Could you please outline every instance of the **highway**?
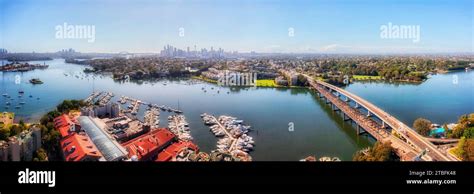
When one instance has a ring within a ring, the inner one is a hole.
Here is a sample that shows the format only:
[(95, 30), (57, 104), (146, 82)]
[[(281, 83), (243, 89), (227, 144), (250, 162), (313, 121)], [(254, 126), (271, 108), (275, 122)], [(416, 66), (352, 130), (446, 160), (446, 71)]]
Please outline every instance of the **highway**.
[[(307, 78), (309, 82), (312, 87), (317, 87), (317, 85), (323, 86), (342, 95), (347, 97), (351, 100), (369, 111), (373, 115), (377, 117), (384, 122), (384, 124), (389, 126), (398, 132), (398, 134), (407, 140), (406, 145), (397, 145), (398, 147), (402, 147), (406, 148), (410, 147), (416, 151), (414, 152), (420, 152), (427, 149), (426, 155), (430, 157), (433, 161), (456, 161), (457, 159), (451, 156), (446, 155), (441, 152), (438, 148), (427, 139), (416, 132), (399, 120), (376, 106), (362, 98), (345, 90), (330, 84), (323, 81), (315, 80), (309, 76), (302, 74)], [(405, 142), (399, 138), (391, 135), (391, 139), (396, 138), (401, 141), (394, 140), (390, 142), (394, 142), (392, 143), (403, 144), (399, 141)], [(327, 93), (324, 95), (331, 95), (335, 97), (332, 93)]]

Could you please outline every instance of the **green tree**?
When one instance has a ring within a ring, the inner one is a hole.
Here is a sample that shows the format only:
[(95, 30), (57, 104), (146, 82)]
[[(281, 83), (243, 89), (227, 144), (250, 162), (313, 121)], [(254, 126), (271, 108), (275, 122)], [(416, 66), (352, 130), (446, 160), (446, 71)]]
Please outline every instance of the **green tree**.
[(23, 120), (21, 119), (20, 118), (19, 125), (21, 126), (25, 126), (25, 124)]
[(420, 134), (424, 136), (425, 136), (429, 135), (431, 128), (431, 121), (428, 120), (423, 118), (419, 118), (414, 121), (413, 128)]
[(366, 152), (360, 151), (355, 154), (353, 158), (354, 161), (395, 161), (399, 160), (390, 144), (391, 143), (386, 142), (384, 143), (376, 142), (373, 147), (369, 148)]
[(468, 115), (462, 115), (458, 120), (458, 122), (456, 126), (452, 131), (452, 132), (449, 137), (452, 138), (459, 138), (463, 136), (467, 136), (467, 138), (471, 138), (473, 137), (471, 129), (472, 128), (474, 127), (474, 113), (472, 113)]
[(474, 137), (474, 127), (469, 127), (471, 128), (468, 128), (463, 131), (463, 135), (462, 136), (469, 139), (473, 139)]
[(19, 134), (24, 130), (20, 127), (22, 126), (16, 125), (11, 125), (10, 130), (10, 136), (14, 136)]
[(57, 130), (52, 129), (49, 133), (43, 136), (43, 144), (45, 149), (52, 153), (56, 153), (57, 150), (59, 146), (60, 134)]
[(469, 114), (468, 120), (471, 126), (474, 125), (474, 113), (470, 113), (472, 114)]
[(464, 133), (464, 128), (460, 127), (455, 127), (452, 131), (450, 138), (458, 138), (462, 137), (462, 136)]
[(0, 140), (5, 140), (5, 142), (8, 138), (9, 136), (10, 138), (10, 129), (9, 129), (5, 127), (1, 127), (3, 128), (0, 128)]
[(48, 161), (48, 157), (46, 151), (42, 148), (38, 149), (34, 154), (34, 159), (32, 160), (37, 161)]
[(302, 86), (307, 86), (309, 84), (306, 77), (300, 74), (297, 76), (297, 85)]
[(462, 137), (455, 148), (452, 150), (453, 154), (460, 158), (465, 158), (465, 153), (464, 146), (466, 142), (466, 138)]
[(466, 141), (463, 148), (464, 150), (464, 157), (463, 159), (467, 161), (474, 161), (474, 139), (466, 139)]

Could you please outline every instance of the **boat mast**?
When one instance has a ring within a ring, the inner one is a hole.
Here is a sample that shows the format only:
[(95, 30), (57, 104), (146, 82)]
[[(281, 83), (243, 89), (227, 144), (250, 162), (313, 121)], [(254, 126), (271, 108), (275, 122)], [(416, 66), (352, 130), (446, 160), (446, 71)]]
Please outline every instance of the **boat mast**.
[(95, 87), (94, 80), (95, 82), (95, 77), (93, 75), (93, 81), (92, 79), (93, 84), (92, 82), (93, 88), (93, 92), (95, 92)]

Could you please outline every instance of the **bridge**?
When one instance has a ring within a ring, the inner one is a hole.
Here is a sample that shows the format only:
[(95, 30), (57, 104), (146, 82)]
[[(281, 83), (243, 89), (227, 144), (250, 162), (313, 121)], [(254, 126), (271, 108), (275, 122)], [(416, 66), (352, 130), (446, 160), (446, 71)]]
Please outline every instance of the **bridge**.
[[(326, 103), (331, 105), (331, 108), (335, 111), (341, 111), (344, 120), (350, 120), (357, 123), (357, 133), (368, 133), (378, 141), (383, 142), (389, 142), (394, 149), (401, 160), (408, 161), (424, 160), (429, 161), (457, 161), (458, 159), (446, 153), (442, 153), (438, 148), (427, 139), (416, 132), (399, 120), (376, 106), (360, 97), (345, 90), (330, 84), (323, 81), (315, 80), (309, 76), (303, 74), (307, 79), (312, 89), (316, 91), (319, 97), (326, 99)], [(366, 110), (364, 112), (360, 110)]]
[(426, 139), (435, 144), (449, 144), (458, 143), (460, 139), (452, 139), (448, 138), (450, 139), (446, 138), (448, 139), (432, 138), (427, 138), (429, 137), (425, 138)]

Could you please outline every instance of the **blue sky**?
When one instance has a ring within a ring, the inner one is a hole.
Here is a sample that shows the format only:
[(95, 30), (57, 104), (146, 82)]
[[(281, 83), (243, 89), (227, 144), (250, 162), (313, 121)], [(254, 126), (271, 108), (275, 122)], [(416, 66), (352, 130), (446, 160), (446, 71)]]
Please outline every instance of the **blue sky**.
[[(0, 47), (6, 48), (11, 52), (54, 52), (64, 48), (71, 48), (83, 52), (159, 52), (166, 43), (184, 49), (188, 46), (193, 50), (195, 44), (199, 48), (221, 47), (226, 50), (269, 52), (340, 53), (393, 53), (442, 52), (473, 52), (473, 0), (400, 0), (396, 1), (364, 0), (285, 0), (204, 0), (200, 1), (142, 0), (129, 1), (119, 0), (78, 0), (74, 1), (52, 0), (0, 0)], [(390, 22), (395, 25), (420, 25), (420, 41), (415, 43), (410, 39), (381, 39), (380, 28)], [(55, 26), (66, 23), (73, 25), (95, 25), (95, 41), (90, 43), (85, 39), (57, 39)], [(179, 28), (184, 28), (184, 36), (179, 36)], [(294, 36), (289, 36), (289, 28), (294, 28)]]

